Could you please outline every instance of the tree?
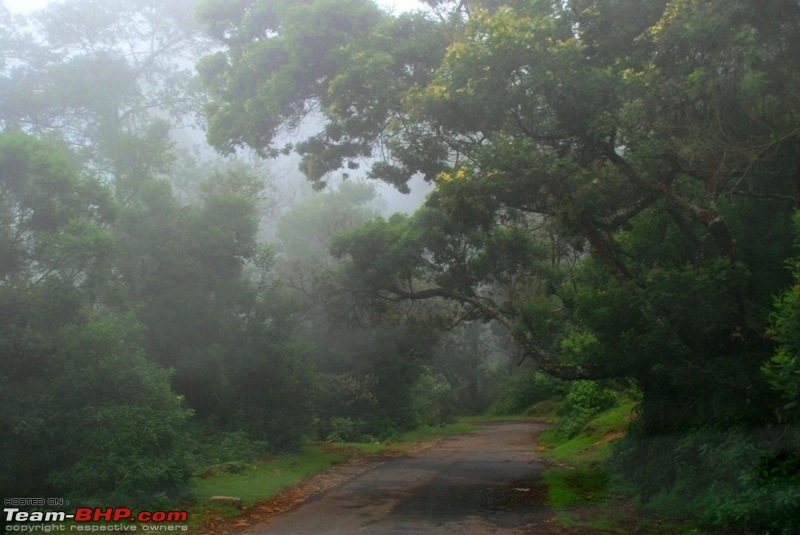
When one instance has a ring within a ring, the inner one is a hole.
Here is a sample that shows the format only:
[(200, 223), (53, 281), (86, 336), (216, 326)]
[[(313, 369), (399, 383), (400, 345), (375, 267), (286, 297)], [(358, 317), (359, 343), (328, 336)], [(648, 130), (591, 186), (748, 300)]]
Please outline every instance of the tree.
[(8, 131), (20, 130), (56, 139), (67, 144), (104, 178), (114, 184), (118, 197), (125, 198), (142, 174), (165, 173), (174, 158), (170, 153), (170, 127), (187, 124), (200, 109), (203, 96), (190, 66), (207, 48), (208, 42), (202, 38), (193, 16), (194, 0), (182, 0), (166, 4), (149, 0), (131, 2), (86, 0), (71, 0), (49, 6), (17, 21), (17, 28), (27, 26), (27, 32), (11, 36), (12, 45), (1, 78), (4, 90), (0, 99), (0, 126)]
[(0, 319), (0, 409), (0, 460), (2, 464), (0, 487), (5, 492), (33, 496), (49, 493), (90, 500), (101, 495), (118, 500), (148, 500), (164, 492), (181, 493), (189, 476), (181, 430), (189, 414), (171, 389), (167, 372), (145, 359), (138, 338), (140, 325), (131, 317), (118, 315), (101, 304), (113, 286), (112, 269), (116, 242), (107, 228), (115, 213), (109, 190), (79, 169), (72, 160), (56, 147), (22, 134), (1, 134), (0, 139)]
[[(303, 156), (301, 169), (313, 181), (321, 181), (328, 172), (344, 167), (358, 169), (360, 159), (372, 157), (376, 145), (393, 150), (404, 150), (400, 140), (388, 128), (402, 105), (403, 94), (428, 82), (447, 45), (447, 37), (436, 24), (419, 14), (404, 15), (396, 20), (382, 12), (370, 0), (335, 1), (307, 2), (257, 2), (249, 6), (232, 6), (224, 2), (208, 1), (199, 12), (209, 34), (226, 47), (226, 51), (205, 57), (197, 67), (214, 100), (207, 108), (209, 142), (218, 149), (228, 153), (246, 145), (265, 155), (274, 155), (286, 148), (273, 145), (276, 137), (285, 128), (295, 126), (310, 113), (323, 114), (326, 123), (322, 132), (306, 139), (295, 148)], [(404, 189), (406, 179), (383, 161), (373, 165), (372, 173)]]
[[(781, 410), (782, 418), (790, 420), (797, 420), (800, 413), (800, 286), (797, 281), (800, 276), (797, 260), (792, 261), (794, 280), (792, 287), (781, 293), (775, 301), (775, 311), (772, 317), (773, 328), (769, 334), (775, 338), (779, 343), (776, 353), (770, 360), (763, 370), (771, 386), (779, 392), (785, 403)], [(800, 212), (795, 212), (793, 220), (796, 236), (800, 235)]]
[[(23, 351), (16, 347), (9, 367), (5, 367), (0, 402), (4, 414), (0, 438), (3, 448), (3, 474), (0, 485), (5, 492), (33, 495), (49, 492), (75, 499), (94, 500), (101, 496), (114, 502), (146, 504), (167, 497), (184, 497), (190, 472), (185, 435), (187, 420), (191, 415), (171, 388), (167, 372), (146, 359), (137, 341), (139, 325), (133, 318), (116, 318), (83, 310), (75, 312), (70, 323), (33, 345), (30, 340)], [(29, 374), (20, 374), (19, 362), (37, 360)]]
[[(420, 14), (391, 17), (362, 2), (342, 17), (332, 17), (324, 0), (297, 7), (257, 1), (249, 11), (230, 9), (220, 40), (225, 50), (204, 60), (199, 67), (214, 100), (208, 109), (210, 142), (225, 152), (246, 145), (270, 155), (277, 133), (312, 111), (324, 122), (323, 130), (297, 145), (308, 179), (324, 182), (327, 173), (373, 158), (369, 176), (403, 187), (416, 172), (437, 185), (425, 208), (414, 214), (370, 222), (335, 242), (334, 252), (349, 263), (343, 286), (378, 311), (386, 302), (446, 300), (460, 304), (459, 317), (501, 322), (541, 370), (566, 379), (632, 377), (642, 390), (641, 424), (646, 437), (703, 426), (760, 425), (771, 421), (776, 400), (759, 371), (772, 353), (772, 343), (765, 335), (773, 294), (789, 283), (782, 265), (791, 252), (789, 220), (797, 201), (800, 145), (797, 88), (800, 62), (800, 9), (795, 1), (737, 1), (525, 0), (476, 2), (431, 2), (450, 15), (435, 19)], [(654, 481), (651, 489), (673, 485), (677, 461), (664, 459), (664, 477)]]
[[(221, 36), (228, 50), (205, 60), (200, 67), (216, 101), (209, 109), (210, 140), (226, 151), (244, 144), (269, 152), (278, 125), (294, 123), (312, 107), (325, 116), (325, 130), (300, 145), (309, 179), (316, 180), (358, 156), (371, 156), (373, 147), (383, 147), (388, 157), (373, 164), (371, 175), (401, 185), (417, 171), (438, 183), (430, 204), (440, 219), (425, 223), (443, 227), (460, 223), (470, 230), (537, 215), (559, 226), (561, 236), (578, 238), (577, 249), (586, 244), (614, 279), (645, 324), (664, 324), (668, 345), (692, 351), (677, 326), (669, 325), (674, 312), (657, 306), (648, 293), (648, 278), (657, 258), (626, 259), (620, 232), (647, 218), (668, 217), (665, 229), (680, 233), (689, 245), (670, 260), (677, 266), (687, 262), (711, 270), (729, 295), (723, 304), (727, 318), (716, 328), (717, 343), (732, 352), (748, 351), (764, 320), (750, 321), (743, 285), (746, 276), (728, 217), (748, 201), (728, 202), (739, 191), (740, 175), (772, 191), (751, 191), (747, 199), (780, 204), (796, 170), (765, 183), (771, 166), (797, 167), (793, 159), (796, 117), (785, 113), (792, 97), (780, 90), (796, 71), (785, 66), (797, 61), (783, 45), (796, 38), (797, 26), (783, 23), (792, 9), (779, 3), (757, 27), (740, 16), (743, 10), (758, 10), (754, 3), (740, 2), (711, 12), (696, 4), (653, 2), (539, 2), (481, 3), (462, 17), (462, 23), (436, 23), (419, 14), (393, 18), (362, 5), (345, 18), (323, 19), (330, 7), (323, 1), (296, 9), (277, 3), (263, 19), (233, 11)], [(412, 261), (396, 257), (385, 263), (388, 273), (369, 266), (383, 290), (402, 298), (446, 297), (458, 300), (511, 327), (525, 321), (524, 315), (474, 291), (481, 275), (415, 292), (408, 285), (419, 272), (431, 243), (417, 245)], [(559, 368), (557, 356), (523, 329), (516, 338), (542, 367), (564, 376), (604, 376), (630, 372), (629, 362)], [(677, 46), (676, 35), (688, 20), (733, 24), (750, 35), (712, 33), (720, 42), (708, 47), (698, 29), (682, 54), (666, 54)], [(735, 58), (736, 70), (714, 79), (713, 85), (729, 80), (750, 89), (710, 100), (711, 81), (692, 85), (702, 72), (717, 72), (732, 47), (743, 52)], [(737, 109), (703, 147), (697, 132), (727, 108)], [(755, 117), (754, 98), (783, 103)], [(307, 33), (321, 24), (337, 38), (314, 40)], [(647, 88), (685, 84), (669, 98)], [(711, 154), (732, 154), (724, 163), (707, 161)], [(607, 32), (598, 32), (612, 18), (622, 21)], [(674, 129), (678, 113), (690, 130)], [(249, 62), (257, 56), (266, 60), (256, 71)], [(380, 45), (387, 34), (395, 36), (390, 49)], [(380, 61), (381, 69), (354, 68)], [(236, 80), (247, 78), (250, 84), (238, 86)]]
[[(125, 3), (69, 0), (22, 18), (0, 12), (0, 113), (0, 179), (0, 352), (2, 360), (0, 405), (7, 416), (0, 421), (2, 488), (32, 495), (67, 495), (79, 498), (157, 502), (184, 492), (190, 466), (222, 433), (234, 435), (250, 454), (300, 445), (312, 424), (314, 375), (306, 361), (306, 349), (295, 337), (295, 307), (287, 294), (272, 285), (273, 252), (257, 238), (264, 198), (264, 176), (240, 161), (192, 163), (175, 148), (177, 126), (186, 126), (203, 95), (191, 72), (194, 59), (208, 43), (197, 33), (191, 0), (166, 4), (145, 0)], [(20, 132), (36, 132), (47, 144)], [(176, 196), (174, 182), (184, 187)]]
[(391, 436), (399, 430), (417, 426), (414, 401), (417, 384), (423, 372), (423, 364), (430, 360), (436, 338), (435, 333), (420, 322), (403, 326), (385, 325), (350, 312), (355, 310), (355, 302), (342, 297), (338, 273), (342, 268), (342, 262), (331, 255), (330, 247), (337, 235), (355, 228), (378, 214), (371, 205), (376, 195), (374, 187), (364, 182), (344, 181), (336, 187), (313, 193), (296, 203), (281, 217), (277, 230), (279, 256), (276, 265), (277, 284), (290, 288), (300, 306), (302, 340), (312, 346), (310, 362), (319, 375), (315, 409), (318, 416), (320, 437), (352, 440)]
[(91, 177), (78, 173), (71, 161), (54, 147), (22, 134), (4, 134), (0, 139), (0, 158), (3, 164), (0, 173), (0, 193), (3, 201), (0, 207), (0, 258), (0, 280), (4, 289), (17, 288), (27, 290), (52, 283), (87, 290), (107, 261), (111, 251), (111, 238), (104, 226), (113, 218), (114, 208), (107, 190)]

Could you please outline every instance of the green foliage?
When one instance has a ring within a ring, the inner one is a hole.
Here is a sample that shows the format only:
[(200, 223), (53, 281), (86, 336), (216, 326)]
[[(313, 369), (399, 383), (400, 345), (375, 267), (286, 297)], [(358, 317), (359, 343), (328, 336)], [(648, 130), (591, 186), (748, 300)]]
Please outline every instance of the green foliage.
[(334, 442), (361, 442), (368, 441), (368, 437), (359, 434), (358, 429), (363, 426), (363, 422), (354, 422), (352, 419), (344, 417), (332, 417), (327, 423), (328, 433), (325, 437), (326, 440)]
[(194, 112), (202, 97), (196, 84), (190, 82), (194, 75), (188, 63), (207, 48), (193, 16), (196, 0), (178, 0), (167, 4), (151, 0), (69, 0), (17, 18), (15, 24), (38, 29), (36, 38), (20, 31), (12, 46), (5, 50), (4, 57), (13, 60), (13, 68), (7, 68), (1, 73), (4, 91), (0, 106), (0, 121), (7, 130), (23, 129), (68, 143), (81, 158), (102, 174), (125, 182), (122, 192), (146, 175), (162, 172), (172, 156), (162, 143), (168, 136), (164, 128), (168, 116), (170, 124), (177, 124)]
[[(775, 354), (762, 370), (771, 387), (780, 394), (785, 403), (782, 409), (784, 417), (796, 422), (800, 419), (800, 282), (800, 266), (795, 259), (793, 265), (794, 285), (789, 289), (784, 291), (775, 301), (774, 306), (775, 310), (771, 318), (773, 326), (770, 334), (779, 344)], [(800, 212), (795, 212), (794, 219), (796, 240), (800, 240)]]
[(568, 391), (558, 410), (559, 422), (558, 428), (560, 433), (571, 438), (581, 431), (584, 427), (594, 416), (615, 406), (619, 403), (619, 395), (607, 387), (593, 381), (576, 381), (571, 383)]
[[(697, 504), (689, 503), (694, 497), (683, 495), (681, 503), (676, 503), (671, 512), (660, 506), (655, 508), (655, 500), (647, 507), (656, 509), (657, 517), (618, 499), (631, 493), (630, 480), (619, 477), (619, 473), (608, 469), (614, 467), (629, 438), (624, 438), (630, 422), (636, 415), (637, 401), (623, 400), (619, 405), (593, 417), (575, 437), (567, 438), (555, 428), (547, 429), (537, 436), (538, 449), (544, 457), (556, 462), (559, 466), (548, 469), (542, 476), (547, 488), (548, 501), (556, 508), (561, 508), (555, 519), (562, 526), (580, 530), (596, 529), (624, 533), (638, 530), (665, 534), (684, 533), (688, 534), (717, 533), (705, 520), (687, 517), (691, 508)], [(579, 507), (587, 502), (594, 505), (590, 508)], [(653, 463), (663, 462), (664, 458), (657, 458)], [(657, 477), (658, 473), (652, 472), (648, 476)], [(703, 530), (695, 527), (702, 522)], [(649, 462), (646, 457), (639, 461)], [(569, 509), (572, 504), (580, 505)], [(612, 447), (615, 454), (612, 458)]]
[[(70, 453), (65, 460), (68, 468), (51, 473), (49, 478), (56, 487), (71, 495), (143, 498), (159, 490), (180, 490), (187, 478), (187, 464), (183, 434), (184, 424), (191, 413), (182, 407), (179, 399), (170, 389), (168, 375), (154, 364), (147, 362), (127, 324), (104, 318), (69, 330), (63, 334), (63, 346), (51, 364), (58, 371), (60, 380), (52, 383), (57, 401), (65, 410), (57, 430), (48, 430), (61, 436), (64, 449)], [(78, 383), (83, 391), (75, 389)]]
[(351, 229), (355, 226), (376, 216), (377, 212), (368, 205), (377, 197), (374, 186), (363, 182), (345, 181), (338, 186), (312, 195), (295, 203), (281, 218), (278, 224), (276, 233), (283, 246), (283, 252), (291, 270), (317, 268), (328, 265), (330, 242), (335, 235)]
[[(455, 303), (441, 318), (442, 325), (456, 318), (500, 323), (542, 371), (567, 379), (625, 379), (641, 390), (640, 423), (643, 442), (699, 429), (784, 426), (796, 401), (796, 360), (790, 346), (796, 305), (789, 293), (777, 304), (775, 339), (783, 345), (776, 357), (766, 337), (771, 296), (789, 283), (782, 265), (790, 253), (788, 218), (796, 199), (798, 114), (793, 88), (798, 86), (798, 10), (794, 2), (776, 1), (767, 6), (751, 0), (696, 2), (571, 0), (524, 2), (478, 2), (437, 21), (383, 16), (368, 2), (325, 24), (328, 1), (311, 2), (302, 20), (284, 4), (259, 21), (244, 12), (231, 15), (226, 29), (242, 39), (231, 41), (217, 32), (226, 49), (207, 63), (203, 74), (214, 100), (208, 111), (215, 145), (228, 151), (244, 144), (269, 153), (279, 126), (295, 124), (311, 106), (322, 111), (323, 133), (299, 145), (307, 177), (317, 183), (359, 157), (379, 154), (370, 175), (401, 187), (417, 172), (436, 184), (426, 206), (415, 214), (373, 221), (335, 240), (332, 250), (345, 264), (338, 284), (355, 305), (346, 307), (350, 317), (393, 317), (396, 301)], [(562, 432), (574, 436), (597, 411), (614, 404), (614, 397), (594, 383), (576, 383), (564, 405)], [(644, 498), (671, 487), (682, 467), (667, 442), (652, 450), (657, 463), (640, 456), (635, 479)], [(414, 21), (418, 47), (401, 38), (383, 47), (385, 35)], [(321, 41), (309, 20), (322, 24), (335, 38)], [(713, 482), (700, 479), (705, 486), (688, 489), (700, 496)], [(302, 51), (288, 46), (308, 42)]]
[(8, 285), (19, 288), (46, 280), (55, 283), (89, 286), (96, 283), (102, 269), (107, 268), (107, 260), (113, 246), (110, 236), (103, 227), (113, 218), (114, 211), (108, 190), (95, 180), (81, 173), (67, 155), (55, 147), (22, 134), (0, 134), (0, 191), (4, 200), (0, 210), (0, 277)]
[[(260, 176), (242, 167), (222, 168), (194, 191), (176, 197), (168, 178), (175, 159), (169, 127), (200, 103), (190, 81), (185, 57), (204, 47), (189, 16), (193, 2), (75, 0), (52, 6), (33, 18), (40, 42), (15, 29), (6, 11), (0, 9), (1, 127), (44, 133), (74, 148), (72, 157), (20, 133), (0, 135), (0, 407), (4, 488), (23, 481), (31, 492), (70, 492), (136, 499), (181, 486), (186, 466), (177, 432), (192, 410), (202, 426), (224, 433), (219, 452), (198, 444), (198, 456), (251, 455), (258, 447), (293, 448), (317, 426), (323, 437), (386, 437), (420, 423), (449, 419), (463, 395), (471, 411), (484, 405), (492, 368), (477, 357), (481, 333), (436, 354), (436, 329), (460, 324), (502, 329), (541, 372), (567, 379), (621, 379), (641, 389), (640, 421), (617, 458), (644, 498), (695, 496), (715, 520), (779, 531), (797, 527), (781, 520), (794, 505), (797, 446), (799, 297), (784, 264), (791, 254), (790, 213), (797, 203), (799, 15), (795, 1), (550, 0), (435, 4), (452, 13), (389, 15), (370, 0), (204, 2), (199, 19), (220, 48), (197, 66), (212, 99), (206, 107), (210, 141), (225, 153), (247, 145), (265, 156), (297, 150), (303, 173), (319, 187), (339, 168), (349, 175), (369, 160), (369, 175), (404, 189), (417, 173), (436, 185), (426, 206), (414, 214), (371, 220), (371, 188), (351, 183), (306, 201), (286, 215), (274, 249), (259, 243)], [(562, 407), (562, 433), (572, 436), (614, 397), (595, 382), (573, 384)], [(512, 378), (497, 410), (517, 410), (562, 387), (539, 376)], [(278, 135), (300, 125), (312, 113), (322, 126), (293, 147), (277, 146)], [(137, 475), (102, 468), (117, 454), (131, 461)], [(81, 159), (110, 185), (90, 177), (72, 161)], [(741, 429), (764, 429), (764, 436), (746, 436)], [(59, 441), (87, 454), (72, 457)], [(132, 440), (133, 423), (145, 434)]]
[(560, 396), (566, 393), (568, 386), (565, 382), (547, 375), (539, 371), (531, 369), (521, 369), (506, 378), (506, 380), (497, 387), (497, 398), (490, 408), (489, 413), (499, 415), (518, 414), (527, 411), (538, 402)]
[(214, 172), (202, 187), (200, 197), (185, 205), (178, 202), (167, 183), (159, 179), (144, 181), (138, 194), (122, 212), (116, 229), (125, 245), (119, 267), (130, 302), (137, 303), (136, 312), (146, 328), (146, 350), (162, 364), (175, 370), (174, 385), (198, 417), (207, 424), (227, 432), (244, 431), (251, 440), (264, 441), (277, 450), (298, 446), (311, 428), (314, 375), (305, 362), (305, 349), (293, 341), (293, 298), (268, 281), (273, 262), (270, 252), (257, 244), (258, 204), (262, 185), (245, 169), (234, 167)]
[(54, 338), (55, 346), (42, 344), (37, 350), (40, 361), (35, 372), (27, 377), (5, 377), (3, 388), (4, 423), (1, 438), (10, 469), (3, 472), (3, 491), (30, 494), (49, 492), (86, 501), (104, 498), (115, 502), (147, 503), (166, 492), (175, 497), (184, 492), (189, 470), (183, 433), (185, 422), (191, 413), (182, 407), (180, 399), (171, 391), (167, 373), (145, 358), (137, 341), (139, 328), (135, 321), (110, 317), (93, 318), (90, 313), (87, 319), (64, 327)]
[[(253, 452), (297, 447), (310, 431), (313, 415), (314, 374), (304, 362), (304, 349), (292, 341), (291, 300), (263, 284), (265, 275), (245, 277), (245, 265), (259, 271), (272, 268), (268, 255), (256, 247), (258, 190), (251, 176), (231, 172), (214, 176), (199, 198), (185, 205), (176, 201), (166, 180), (144, 174), (131, 183), (116, 182), (119, 205), (113, 205), (109, 189), (81, 173), (67, 157), (51, 146), (24, 135), (0, 136), (0, 186), (7, 201), (0, 209), (0, 244), (3, 248), (0, 293), (0, 351), (3, 355), (0, 439), (4, 450), (2, 487), (7, 493), (58, 494), (84, 499), (151, 503), (183, 494), (190, 468), (201, 462), (253, 456)], [(217, 430), (219, 444), (211, 448), (207, 442), (187, 440), (186, 425), (193, 413), (203, 427)], [(170, 377), (159, 365), (174, 369)]]
[[(313, 194), (297, 203), (281, 218), (276, 233), (281, 242), (276, 268), (287, 285), (299, 288), (308, 341), (315, 347), (311, 361), (319, 372), (316, 394), (317, 436), (337, 441), (352, 441), (390, 438), (421, 423), (437, 424), (450, 419), (454, 411), (452, 387), (448, 381), (425, 371), (423, 367), (431, 358), (437, 337), (429, 326), (413, 324), (388, 328), (375, 328), (373, 319), (367, 314), (350, 314), (355, 308), (353, 294), (364, 294), (358, 288), (352, 289), (340, 275), (341, 261), (328, 252), (332, 243), (336, 243), (340, 234), (349, 232), (378, 213), (369, 205), (375, 198), (375, 189), (366, 183), (346, 181), (334, 188)], [(373, 251), (365, 250), (364, 255), (374, 255)]]
[(202, 423), (192, 422), (188, 427), (187, 432), (190, 451), (191, 464), (194, 472), (201, 471), (210, 466), (221, 465), (228, 463), (241, 463), (261, 457), (270, 451), (269, 446), (266, 442), (250, 439), (244, 431), (228, 431), (212, 428)]
[(109, 263), (115, 244), (106, 228), (113, 213), (108, 190), (94, 180), (82, 176), (69, 159), (55, 148), (25, 135), (0, 136), (0, 186), (5, 200), (0, 225), (4, 262), (0, 292), (0, 352), (3, 356), (0, 438), (4, 466), (1, 484), (4, 493), (40, 494), (51, 493), (89, 500), (104, 496), (115, 501), (131, 500), (140, 503), (167, 492), (180, 493), (189, 474), (181, 430), (190, 414), (170, 388), (168, 373), (146, 359), (141, 347), (140, 325), (132, 318), (93, 308), (94, 297), (108, 287)]
[(451, 388), (454, 399), (453, 410), (460, 414), (478, 415), (485, 412), (498, 395), (502, 393), (500, 385), (505, 379), (505, 364), (511, 364), (507, 356), (498, 354), (495, 347), (501, 345), (498, 336), (488, 325), (477, 322), (469, 322), (452, 329), (440, 339), (432, 359), (428, 365), (431, 371), (441, 375)]
[(453, 388), (444, 378), (432, 375), (427, 369), (419, 378), (413, 390), (412, 405), (417, 425), (430, 426), (453, 423), (456, 409), (456, 400)]
[[(648, 437), (642, 434), (640, 428), (634, 427), (631, 435), (618, 443), (615, 449), (614, 463), (630, 480), (654, 493), (648, 496), (652, 509), (676, 515), (693, 514), (706, 521), (726, 527), (746, 525), (761, 532), (788, 534), (797, 532), (800, 525), (794, 512), (800, 502), (798, 470), (800, 462), (795, 452), (781, 448), (768, 434), (737, 429), (725, 430), (699, 430), (683, 436)], [(666, 484), (663, 480), (659, 484), (651, 479), (666, 475), (672, 479)], [(664, 472), (664, 466), (675, 467), (673, 473)]]
[(319, 418), (319, 436), (324, 439), (332, 433), (331, 422), (346, 419), (355, 425), (354, 437), (363, 439), (376, 438), (382, 439), (396, 435), (399, 431), (411, 428), (417, 424), (414, 402), (415, 387), (422, 373), (422, 365), (431, 349), (432, 341), (429, 333), (408, 328), (379, 329), (340, 327), (333, 337), (335, 326), (321, 322), (317, 326), (326, 327), (309, 335), (309, 339), (317, 348), (312, 360), (316, 368), (320, 372), (315, 410)]
[(598, 414), (589, 420), (579, 432), (572, 437), (568, 437), (559, 431), (558, 426), (540, 433), (538, 443), (546, 448), (543, 454), (547, 457), (556, 461), (579, 467), (596, 467), (608, 460), (612, 453), (612, 447), (617, 439), (625, 433), (637, 403), (633, 401), (626, 401), (613, 408)]
[[(221, 411), (215, 415), (228, 428), (245, 430), (250, 438), (268, 443), (273, 452), (298, 448), (313, 431), (315, 376), (314, 372), (305, 360), (303, 353), (288, 347), (268, 347), (241, 356), (229, 365), (230, 387), (224, 392), (225, 398)], [(268, 338), (263, 345), (269, 344)]]
[[(209, 0), (200, 9), (200, 18), (210, 35), (227, 46), (224, 50), (203, 59), (197, 67), (204, 83), (215, 99), (207, 107), (210, 143), (220, 150), (230, 153), (241, 146), (249, 146), (264, 154), (277, 154), (282, 148), (273, 144), (283, 124), (299, 124), (309, 109), (316, 107), (332, 120), (323, 131), (302, 141), (296, 148), (304, 156), (300, 167), (310, 179), (324, 183), (325, 174), (342, 167), (357, 168), (360, 158), (372, 156), (371, 140), (382, 132), (389, 136), (390, 131), (381, 128), (402, 96), (403, 91), (429, 80), (431, 62), (441, 57), (446, 40), (433, 22), (418, 14), (390, 18), (370, 0), (349, 0), (345, 3), (325, 0), (304, 4), (289, 2), (256, 3), (252, 10), (237, 9), (217, 0)], [(393, 166), (378, 161), (372, 168), (372, 175), (393, 176)], [(404, 168), (395, 183), (402, 188), (406, 179)]]

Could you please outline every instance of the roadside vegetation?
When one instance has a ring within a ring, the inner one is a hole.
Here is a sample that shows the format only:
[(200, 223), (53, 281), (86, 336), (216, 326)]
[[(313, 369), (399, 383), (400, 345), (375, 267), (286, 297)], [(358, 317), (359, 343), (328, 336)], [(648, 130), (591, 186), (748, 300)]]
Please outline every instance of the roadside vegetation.
[[(684, 511), (670, 511), (651, 505), (646, 506), (635, 499), (635, 492), (616, 471), (613, 462), (613, 451), (618, 447), (632, 421), (636, 419), (637, 401), (630, 390), (621, 392), (606, 390), (604, 395), (614, 398), (614, 403), (606, 401), (591, 411), (591, 405), (576, 403), (576, 396), (588, 401), (584, 394), (590, 389), (583, 385), (580, 396), (573, 395), (570, 405), (560, 402), (541, 402), (548, 410), (555, 425), (540, 434), (534, 446), (539, 454), (554, 464), (543, 473), (543, 482), (547, 490), (547, 503), (556, 510), (555, 517), (557, 524), (566, 529), (580, 529), (593, 534), (636, 533), (644, 535), (705, 534), (712, 535), (720, 532)], [(583, 421), (579, 426), (575, 422), (576, 417)], [(586, 416), (587, 408), (592, 415)]]

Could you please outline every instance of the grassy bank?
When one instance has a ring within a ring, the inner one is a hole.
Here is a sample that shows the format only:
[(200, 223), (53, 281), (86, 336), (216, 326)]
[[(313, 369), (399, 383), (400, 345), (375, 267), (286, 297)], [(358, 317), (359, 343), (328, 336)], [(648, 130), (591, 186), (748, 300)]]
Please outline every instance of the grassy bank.
[[(553, 462), (554, 466), (543, 473), (543, 481), (547, 488), (547, 503), (556, 510), (556, 520), (563, 527), (589, 534), (694, 535), (709, 533), (690, 520), (660, 518), (636, 509), (613, 483), (606, 470), (605, 462), (610, 457), (613, 442), (623, 436), (636, 404), (628, 401), (597, 415), (574, 437), (564, 437), (555, 427), (542, 432), (537, 439), (536, 448), (542, 456)], [(555, 422), (555, 405), (549, 403), (545, 421)]]
[(592, 419), (576, 436), (569, 438), (561, 436), (556, 428), (548, 429), (539, 435), (538, 444), (543, 455), (557, 463), (564, 463), (576, 468), (587, 468), (595, 466), (604, 461), (610, 456), (612, 442), (623, 435), (632, 415), (636, 402), (629, 401), (599, 414)]

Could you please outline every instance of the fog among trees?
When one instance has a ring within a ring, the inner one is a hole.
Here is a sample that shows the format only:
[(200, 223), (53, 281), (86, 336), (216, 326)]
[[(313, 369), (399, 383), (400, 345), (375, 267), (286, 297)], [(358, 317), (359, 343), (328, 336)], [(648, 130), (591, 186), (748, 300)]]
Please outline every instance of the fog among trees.
[(4, 496), (65, 496), (90, 503), (174, 504), (186, 499), (190, 476), (210, 464), (295, 450), (310, 441), (383, 442), (420, 425), (439, 425), (464, 415), (523, 412), (542, 400), (561, 400), (561, 431), (568, 434), (623, 397), (636, 400), (638, 408), (607, 467), (641, 503), (669, 503), (716, 525), (751, 533), (797, 533), (800, 502), (800, 215), (800, 4), (793, 0), (424, 0), (417, 10), (393, 10), (372, 0), (63, 0), (23, 15), (0, 6), (0, 490)]

